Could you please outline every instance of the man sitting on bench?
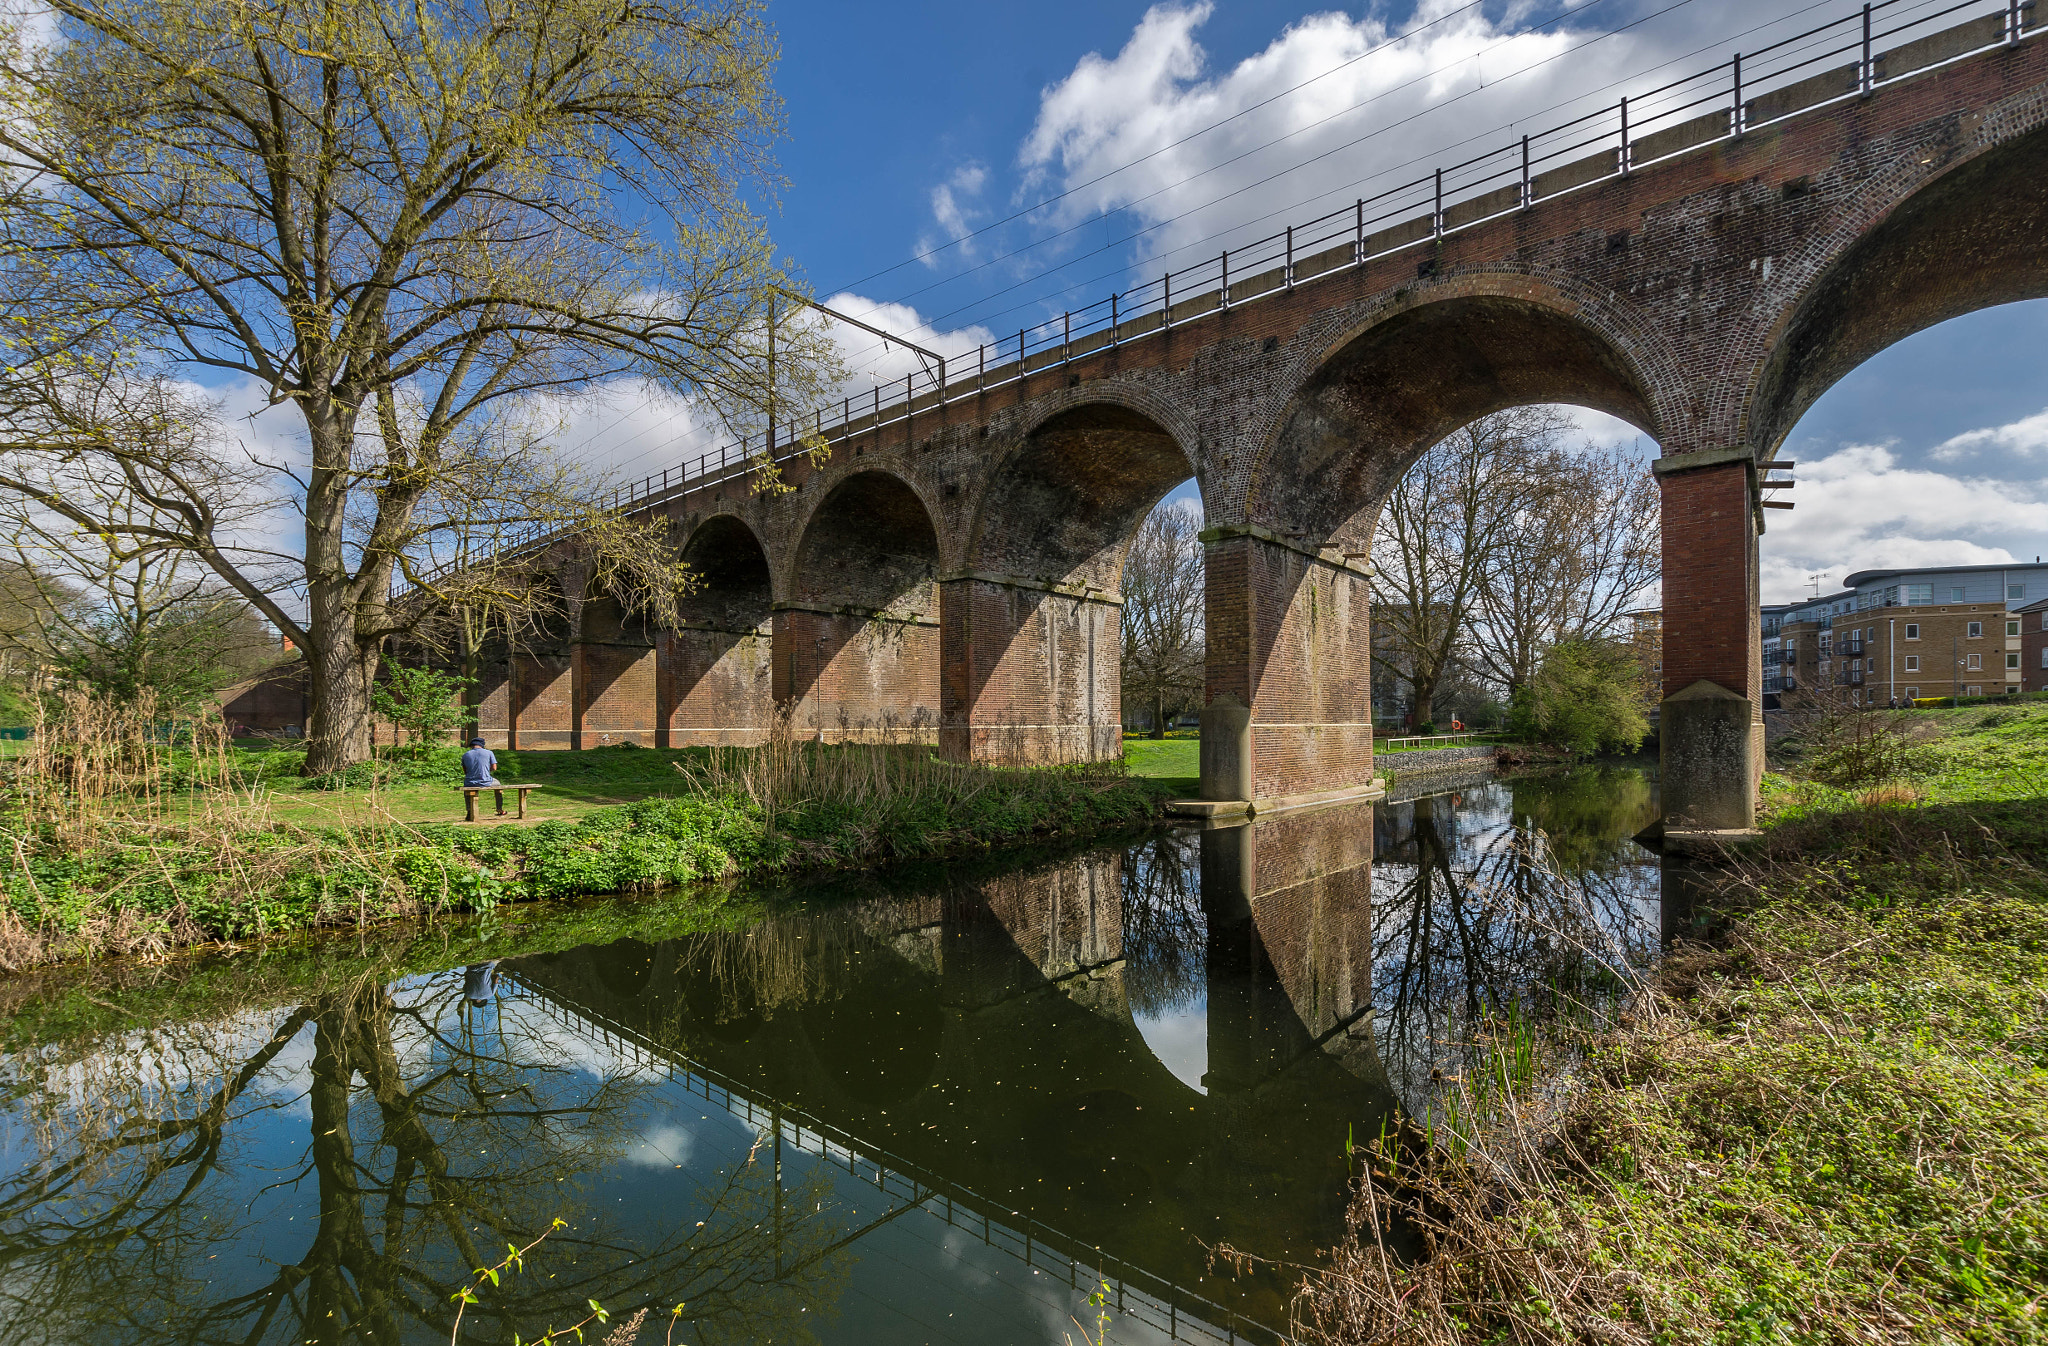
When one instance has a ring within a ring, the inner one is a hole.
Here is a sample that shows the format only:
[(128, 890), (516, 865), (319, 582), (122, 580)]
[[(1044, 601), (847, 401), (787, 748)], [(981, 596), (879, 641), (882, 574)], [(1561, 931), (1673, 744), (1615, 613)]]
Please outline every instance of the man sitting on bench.
[[(500, 786), (494, 774), (498, 764), (494, 754), (486, 747), (483, 738), (470, 739), (469, 748), (461, 757), (465, 790)], [(502, 816), (505, 812), (503, 793), (500, 789), (495, 792), (497, 814)]]

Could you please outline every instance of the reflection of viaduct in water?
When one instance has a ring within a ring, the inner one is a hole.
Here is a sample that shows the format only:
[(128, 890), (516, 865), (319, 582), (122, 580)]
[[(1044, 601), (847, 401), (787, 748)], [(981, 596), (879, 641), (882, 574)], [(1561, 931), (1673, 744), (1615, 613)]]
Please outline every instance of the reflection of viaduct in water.
[[(1201, 834), (1198, 890), (1190, 840), (1176, 837), (985, 879), (949, 879), (920, 894), (793, 916), (741, 932), (609, 945), (523, 959), (507, 971), (534, 994), (639, 1060), (661, 1060), (695, 1091), (751, 1120), (780, 1115), (783, 1138), (1087, 1288), (1098, 1265), (1118, 1288), (1125, 1313), (1194, 1339), (1283, 1323), (1287, 1285), (1275, 1275), (1211, 1277), (1203, 1244), (1225, 1243), (1269, 1257), (1300, 1259), (1340, 1237), (1348, 1184), (1346, 1135), (1376, 1133), (1391, 1099), (1369, 1035), (1370, 808), (1301, 815)], [(1207, 1004), (1208, 1069), (1198, 1090), (1154, 1056), (1130, 1010), (1138, 998)], [(1148, 956), (1177, 939), (1181, 958)]]

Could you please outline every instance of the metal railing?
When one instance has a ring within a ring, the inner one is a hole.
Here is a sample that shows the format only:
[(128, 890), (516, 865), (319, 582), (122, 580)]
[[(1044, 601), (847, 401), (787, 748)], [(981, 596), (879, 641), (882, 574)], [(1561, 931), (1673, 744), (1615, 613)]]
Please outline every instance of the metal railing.
[(1391, 737), (1375, 743), (1375, 751), (1397, 751), (1425, 747), (1447, 747), (1476, 740), (1479, 736), (1477, 730), (1457, 733), (1438, 735)]
[[(617, 511), (645, 507), (682, 491), (747, 475), (795, 459), (806, 436), (845, 440), (901, 424), (906, 430), (956, 401), (1291, 290), (1301, 282), (1371, 262), (1685, 153), (1815, 109), (1871, 95), (1877, 88), (1991, 48), (2017, 44), (2042, 28), (2032, 0), (1965, 0), (1913, 15), (1938, 0), (1883, 0), (1843, 17), (1443, 167), (1279, 232), (1042, 322), (905, 376), (900, 384), (802, 414), (787, 426), (713, 450), (616, 489), (598, 504)], [(1967, 11), (1974, 17), (1939, 30), (1929, 26)], [(555, 539), (549, 532), (520, 545), (521, 552)], [(1432, 257), (1417, 267), (1424, 277), (1435, 270)]]

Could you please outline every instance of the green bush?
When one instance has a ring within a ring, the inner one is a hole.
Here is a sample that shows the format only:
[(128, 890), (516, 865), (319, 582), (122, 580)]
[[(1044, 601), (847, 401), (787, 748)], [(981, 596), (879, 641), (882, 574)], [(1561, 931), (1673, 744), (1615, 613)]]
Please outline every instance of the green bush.
[(1642, 701), (1640, 664), (1634, 647), (1614, 640), (1591, 639), (1557, 643), (1547, 652), (1533, 687), (1532, 708), (1538, 738), (1578, 755), (1591, 755), (1599, 752), (1630, 753), (1638, 749), (1649, 731)]

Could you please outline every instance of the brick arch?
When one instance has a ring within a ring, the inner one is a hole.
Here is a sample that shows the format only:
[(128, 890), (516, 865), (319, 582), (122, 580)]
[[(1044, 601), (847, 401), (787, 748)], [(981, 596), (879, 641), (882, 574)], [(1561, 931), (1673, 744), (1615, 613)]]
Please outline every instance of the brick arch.
[(1269, 422), (1247, 438), (1257, 446), (1245, 476), (1242, 515), (1248, 523), (1313, 542), (1362, 547), (1384, 497), (1421, 451), (1467, 423), (1507, 407), (1555, 401), (1607, 411), (1660, 439), (1686, 385), (1668, 341), (1626, 303), (1580, 280), (1487, 268), (1435, 278), (1392, 294), (1359, 313), (1333, 315), (1328, 336), (1305, 344)]
[(2001, 304), (2048, 297), (2048, 117), (2048, 88), (2036, 87), (2015, 95), (1975, 117), (1954, 117), (1945, 134), (1912, 145), (1872, 147), (1888, 154), (1888, 163), (1835, 212), (1835, 225), (1777, 264), (1756, 308), (1775, 320), (1760, 325), (1747, 355), (1747, 381), (1737, 439), (1768, 458), (1816, 399), (1851, 370), (1897, 341), (1948, 320)]
[(774, 598), (773, 571), (766, 547), (757, 530), (736, 512), (717, 511), (699, 520), (680, 545), (680, 558), (698, 580), (699, 587), (681, 601), (684, 621), (733, 631), (754, 629), (767, 618)]
[(791, 531), (795, 539), (781, 591), (791, 601), (884, 611), (906, 606), (915, 611), (935, 611), (929, 590), (941, 562), (937, 509), (908, 477), (883, 467), (864, 467), (839, 478), (819, 492), (815, 502)]
[(1169, 491), (1192, 476), (1200, 484), (1200, 463), (1187, 446), (1193, 434), (1163, 397), (1137, 388), (1104, 384), (1033, 408), (1034, 415), (984, 477), (965, 539), (964, 568), (1110, 592), (1117, 590), (1125, 548), (1143, 518)]
[(938, 576), (942, 557), (936, 513), (919, 490), (901, 474), (879, 467), (848, 473), (825, 490), (793, 531), (796, 540), (774, 613), (774, 698), (790, 711), (798, 728), (837, 737), (896, 736), (907, 729), (922, 737), (935, 732), (940, 708)]

